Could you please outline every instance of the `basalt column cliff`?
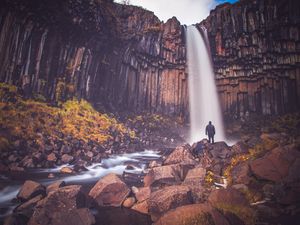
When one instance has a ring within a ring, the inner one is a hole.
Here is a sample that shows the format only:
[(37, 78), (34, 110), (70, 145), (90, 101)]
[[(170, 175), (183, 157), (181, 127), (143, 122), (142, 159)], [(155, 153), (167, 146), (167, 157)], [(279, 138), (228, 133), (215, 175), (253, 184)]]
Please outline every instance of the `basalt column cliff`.
[(244, 0), (233, 5), (225, 4), (212, 11), (210, 15), (206, 20), (199, 24), (204, 25), (208, 30), (215, 73), (223, 110), (227, 116), (239, 117), (245, 115), (246, 112), (270, 115), (285, 113), (299, 110), (300, 106), (300, 26), (299, 1), (295, 0), (284, 1), (282, 0), (266, 0), (256, 1)]
[[(186, 46), (183, 28), (174, 17), (163, 24), (153, 13), (137, 7), (117, 4), (109, 0), (67, 0), (41, 1), (1, 0), (0, 15), (0, 81), (13, 84), (29, 86), (30, 94), (55, 102), (59, 102), (74, 97), (87, 99), (96, 105), (112, 110), (149, 111), (188, 118), (188, 92), (186, 62)], [(241, 117), (247, 112), (251, 114), (279, 114), (299, 110), (300, 104), (300, 31), (299, 0), (260, 0), (242, 0), (233, 5), (227, 4), (217, 7), (207, 19), (198, 24), (207, 28), (215, 74), (223, 111), (229, 117)]]
[(24, 82), (29, 84), (31, 93), (55, 102), (63, 101), (74, 96), (87, 99), (95, 104), (101, 105), (110, 110), (127, 110), (140, 111), (144, 110), (173, 115), (182, 115), (187, 114), (187, 86), (185, 70), (185, 50), (180, 23), (174, 18), (162, 24), (153, 13), (137, 7), (116, 4), (108, 0), (94, 0), (90, 1), (76, 0), (34, 1), (14, 1), (1, 1), (0, 20), (0, 77), (1, 81), (21, 86)]

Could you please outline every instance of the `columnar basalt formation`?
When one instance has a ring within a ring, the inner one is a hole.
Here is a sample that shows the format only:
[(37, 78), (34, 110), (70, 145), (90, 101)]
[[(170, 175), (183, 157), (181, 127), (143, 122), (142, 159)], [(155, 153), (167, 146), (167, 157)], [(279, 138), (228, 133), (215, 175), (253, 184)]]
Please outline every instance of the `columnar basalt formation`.
[[(87, 99), (96, 105), (111, 110), (149, 111), (188, 118), (188, 101), (185, 39), (183, 29), (175, 17), (163, 24), (153, 13), (138, 7), (117, 4), (110, 0), (63, 0), (44, 1), (0, 0), (0, 81), (18, 85), (30, 94), (45, 98), (55, 103), (74, 97)], [(278, 114), (299, 110), (300, 104), (300, 29), (299, 2), (295, 0), (261, 0), (242, 0), (233, 5), (225, 4), (214, 9), (208, 18), (197, 25), (204, 26), (208, 29), (211, 51), (223, 112), (228, 116), (240, 117), (247, 113), (253, 114)]]
[(201, 22), (198, 26), (205, 26), (208, 30), (212, 56), (218, 88), (223, 110), (229, 116), (240, 117), (247, 113), (270, 114), (278, 114), (300, 110), (300, 15), (298, 10), (300, 7), (299, 1), (295, 0), (283, 1), (285, 0), (263, 0), (259, 1), (247, 0), (243, 0), (233, 5), (229, 4), (225, 4), (216, 8), (205, 21)]
[(141, 111), (145, 110), (173, 115), (182, 115), (187, 114), (186, 108), (188, 103), (185, 67), (185, 50), (180, 23), (174, 17), (163, 24), (153, 13), (137, 7), (116, 4), (109, 0), (101, 0), (83, 1), (79, 0), (53, 1), (38, 1), (34, 0), (26, 1), (12, 0), (14, 1), (1, 1), (0, 20), (0, 81), (20, 85), (29, 85), (31, 93), (42, 95), (48, 99), (56, 102), (63, 101), (74, 96), (92, 101), (95, 105), (100, 104), (111, 110), (128, 110)]

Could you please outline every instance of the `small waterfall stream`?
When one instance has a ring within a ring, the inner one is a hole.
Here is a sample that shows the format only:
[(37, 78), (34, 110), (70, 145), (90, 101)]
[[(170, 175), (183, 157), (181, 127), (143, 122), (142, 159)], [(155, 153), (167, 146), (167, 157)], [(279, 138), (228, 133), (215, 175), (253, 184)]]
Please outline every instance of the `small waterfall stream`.
[(207, 48), (206, 43), (208, 44), (207, 34), (205, 28), (203, 28), (203, 37), (195, 26), (188, 26), (186, 30), (187, 42), (187, 52), (188, 70), (189, 78), (188, 82), (189, 88), (190, 112), (190, 121), (191, 125), (190, 134), (190, 142), (193, 143), (201, 140), (206, 137), (205, 132), (205, 128), (209, 121), (211, 120), (216, 130), (215, 141), (221, 141), (225, 140), (225, 136), (224, 132), (223, 123), (218, 97), (217, 91), (214, 79), (214, 75), (209, 52)]

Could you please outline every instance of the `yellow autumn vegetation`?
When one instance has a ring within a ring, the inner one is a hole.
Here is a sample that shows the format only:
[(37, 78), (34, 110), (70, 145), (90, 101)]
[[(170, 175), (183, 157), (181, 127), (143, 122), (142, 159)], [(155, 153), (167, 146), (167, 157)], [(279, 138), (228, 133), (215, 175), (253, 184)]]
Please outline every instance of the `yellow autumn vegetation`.
[[(1, 137), (6, 138), (17, 137), (29, 140), (33, 140), (37, 143), (41, 141), (42, 135), (59, 139), (61, 139), (61, 132), (65, 136), (70, 135), (75, 138), (88, 142), (89, 140), (102, 144), (113, 139), (112, 132), (117, 133), (122, 138), (127, 135), (131, 138), (135, 138), (135, 132), (125, 127), (125, 125), (109, 115), (96, 111), (91, 104), (84, 100), (70, 100), (61, 104), (61, 107), (50, 106), (46, 103), (37, 101), (32, 99), (26, 100), (17, 95), (15, 86), (4, 84), (0, 84), (0, 126), (2, 131)], [(7, 96), (13, 96), (14, 101), (6, 101)]]

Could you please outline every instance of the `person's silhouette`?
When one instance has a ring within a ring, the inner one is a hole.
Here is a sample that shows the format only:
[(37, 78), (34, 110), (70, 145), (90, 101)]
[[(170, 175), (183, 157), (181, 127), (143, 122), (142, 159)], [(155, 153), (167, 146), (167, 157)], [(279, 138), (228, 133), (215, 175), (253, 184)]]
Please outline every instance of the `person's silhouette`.
[(208, 125), (207, 125), (205, 130), (206, 134), (207, 136), (208, 134), (209, 143), (211, 143), (211, 139), (213, 144), (214, 142), (215, 128), (212, 124), (210, 120)]

